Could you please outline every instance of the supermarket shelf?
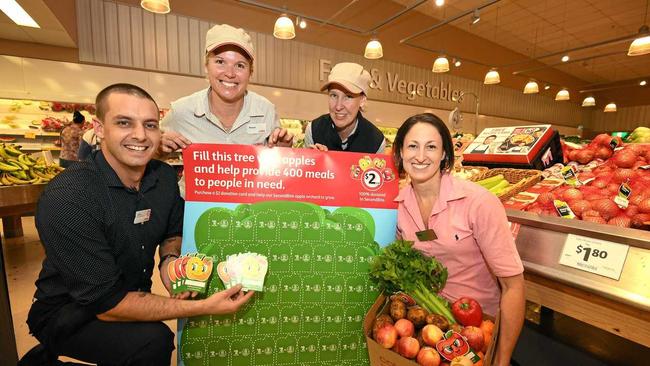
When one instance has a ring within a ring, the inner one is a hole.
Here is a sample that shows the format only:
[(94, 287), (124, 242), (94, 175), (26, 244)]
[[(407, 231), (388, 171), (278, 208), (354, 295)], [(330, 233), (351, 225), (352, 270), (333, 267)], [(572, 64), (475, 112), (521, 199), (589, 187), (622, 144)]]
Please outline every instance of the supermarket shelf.
[[(509, 221), (522, 224), (516, 240), (518, 250), (526, 271), (556, 281), (635, 307), (645, 311), (650, 311), (650, 289), (647, 285), (647, 279), (650, 274), (650, 268), (643, 265), (650, 262), (650, 232), (634, 229), (622, 228), (581, 221), (539, 215), (513, 210), (507, 210)], [(578, 235), (630, 246), (620, 279), (616, 280), (563, 265), (559, 261), (566, 238), (570, 234)]]
[(57, 146), (51, 144), (31, 143), (23, 143), (19, 142), (21, 143), (16, 143), (20, 148), (21, 151), (57, 151), (61, 150), (61, 148)]
[(0, 135), (19, 136), (24, 136), (27, 134), (32, 134), (36, 136), (56, 136), (56, 137), (60, 136), (60, 132), (49, 132), (43, 131), (39, 129), (29, 129), (31, 128), (23, 129), (18, 128), (16, 129), (0, 129)]
[[(526, 298), (533, 302), (650, 348), (650, 288), (648, 280), (650, 271), (650, 232), (646, 231), (540, 215), (507, 209), (508, 221), (522, 225), (516, 237), (516, 244), (525, 270), (526, 288)], [(592, 239), (598, 239), (629, 246), (619, 279), (614, 279), (560, 264), (560, 260), (568, 234), (578, 235)]]

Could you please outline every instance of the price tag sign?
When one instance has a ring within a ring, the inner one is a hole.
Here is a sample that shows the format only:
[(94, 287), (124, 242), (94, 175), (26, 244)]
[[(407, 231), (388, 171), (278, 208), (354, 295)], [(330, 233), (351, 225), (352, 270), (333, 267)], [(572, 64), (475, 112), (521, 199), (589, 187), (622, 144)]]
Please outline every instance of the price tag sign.
[(35, 139), (36, 137), (36, 133), (31, 131), (29, 131), (24, 133), (24, 138), (29, 139)]
[(618, 281), (630, 246), (577, 235), (569, 234), (566, 239), (559, 262), (560, 264), (611, 278)]

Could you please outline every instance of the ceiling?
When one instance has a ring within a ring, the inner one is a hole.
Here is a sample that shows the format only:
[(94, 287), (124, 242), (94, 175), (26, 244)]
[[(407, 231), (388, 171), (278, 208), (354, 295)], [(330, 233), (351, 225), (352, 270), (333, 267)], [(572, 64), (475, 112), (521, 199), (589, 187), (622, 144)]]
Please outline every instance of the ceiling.
[[(63, 23), (67, 23), (67, 19), (60, 20), (58, 17), (59, 13), (56, 7), (50, 8), (44, 0), (18, 0), (17, 2), (29, 13), (41, 28), (35, 28), (20, 26), (17, 25), (0, 10), (0, 38), (10, 40), (33, 43), (39, 43), (63, 47), (76, 47), (76, 32), (70, 32)], [(61, 4), (57, 4), (60, 11), (64, 4), (62, 4), (70, 1), (62, 1)], [(62, 18), (68, 18), (64, 14)]]
[[(501, 75), (501, 85), (521, 90), (530, 78), (551, 85), (551, 90), (541, 92), (552, 98), (564, 86), (571, 92), (571, 102), (579, 104), (586, 95), (595, 95), (598, 107), (614, 100), (619, 106), (650, 104), (650, 86), (640, 87), (638, 82), (644, 78), (650, 84), (650, 55), (631, 57), (626, 55), (627, 48), (643, 22), (648, 0), (446, 0), (444, 6), (436, 7), (433, 0), (242, 0), (170, 0), (172, 12), (216, 22), (224, 22), (258, 32), (271, 33), (279, 9), (285, 8), (289, 14), (301, 14), (309, 17), (307, 30), (298, 29), (295, 40), (360, 54), (371, 37), (370, 30), (377, 27), (375, 36), (382, 42), (385, 59), (430, 69), (434, 59), (441, 53), (461, 59), (462, 65), (449, 71), (455, 75), (481, 81), (490, 67), (497, 67)], [(76, 33), (64, 25), (70, 22), (69, 15), (59, 10), (62, 3), (71, 3), (75, 0), (18, 0), (39, 23), (41, 18), (46, 26), (42, 33), (9, 24), (5, 15), (0, 15), (0, 38), (29, 42), (36, 42), (69, 47), (71, 41), (76, 42)], [(482, 6), (480, 23), (470, 25), (472, 10)], [(587, 47), (568, 53), (570, 60), (565, 63), (559, 61), (565, 50)], [(118, 0), (138, 7), (140, 0)], [(62, 30), (68, 30), (68, 37), (61, 36)], [(402, 11), (401, 16), (390, 19)], [(600, 46), (588, 47), (603, 42)], [(619, 41), (603, 43), (615, 39)]]
[[(502, 0), (480, 11), (481, 21), (474, 25), (470, 23), (471, 15), (463, 17), (449, 25), (487, 41), (498, 44), (520, 54), (519, 60), (498, 63), (497, 58), (486, 54), (476, 60), (495, 66), (510, 65), (502, 68), (534, 78), (539, 71), (548, 68), (563, 71), (586, 83), (582, 88), (589, 89), (596, 85), (608, 84), (628, 80), (632, 82), (650, 77), (650, 55), (635, 57), (626, 56), (631, 39), (623, 39), (636, 34), (643, 23), (646, 0), (605, 1), (587, 0)], [(446, 18), (478, 7), (486, 1), (477, 0), (448, 1), (447, 9), (438, 8), (430, 2), (416, 9), (435, 18)], [(569, 55), (570, 59), (567, 63), (561, 61), (562, 55)], [(591, 46), (610, 40), (619, 40), (598, 46)], [(409, 0), (397, 0), (406, 6)], [(545, 65), (535, 65), (534, 61), (540, 61)], [(435, 38), (435, 31), (426, 35)], [(571, 52), (564, 51), (589, 47)]]

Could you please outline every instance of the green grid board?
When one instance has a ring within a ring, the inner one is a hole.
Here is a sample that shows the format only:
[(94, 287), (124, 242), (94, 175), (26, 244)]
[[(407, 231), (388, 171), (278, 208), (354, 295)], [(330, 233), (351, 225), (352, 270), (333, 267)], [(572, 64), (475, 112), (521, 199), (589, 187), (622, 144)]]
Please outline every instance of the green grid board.
[[(267, 256), (269, 267), (263, 290), (234, 315), (189, 318), (183, 328), (179, 353), (185, 366), (221, 365), (227, 366), (276, 365), (362, 365), (369, 363), (362, 325), (365, 314), (380, 293), (369, 280), (368, 272), (370, 259), (380, 250), (374, 239), (375, 224), (371, 215), (363, 209), (344, 207), (331, 212), (313, 204), (300, 202), (272, 201), (239, 206), (234, 210), (218, 207), (206, 210), (197, 221), (195, 229), (195, 240), (198, 252), (214, 256), (217, 264), (229, 255), (244, 252), (254, 252)], [(208, 294), (224, 290), (223, 284), (215, 273), (209, 283)]]

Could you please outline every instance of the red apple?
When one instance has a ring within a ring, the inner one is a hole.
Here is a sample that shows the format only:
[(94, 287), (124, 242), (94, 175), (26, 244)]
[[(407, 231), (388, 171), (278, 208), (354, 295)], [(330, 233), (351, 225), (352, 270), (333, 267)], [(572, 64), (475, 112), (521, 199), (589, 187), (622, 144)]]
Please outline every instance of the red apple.
[(451, 366), (473, 366), (473, 363), (471, 359), (470, 359), (466, 356), (456, 356), (451, 362)]
[(398, 353), (404, 357), (410, 359), (412, 359), (416, 357), (419, 351), (420, 347), (418, 342), (415, 338), (411, 337), (404, 337), (397, 340), (398, 348)]
[(461, 331), (461, 335), (467, 339), (467, 341), (471, 348), (477, 352), (482, 350), (484, 345), (484, 337), (483, 332), (480, 328), (472, 326), (467, 326)]
[(414, 325), (410, 320), (406, 319), (399, 319), (395, 324), (394, 326), (400, 338), (403, 337), (412, 337), (414, 334), (415, 330)]
[(422, 330), (422, 336), (424, 343), (435, 348), (435, 344), (442, 339), (443, 333), (441, 329), (435, 325), (430, 324), (425, 326)]
[(395, 345), (398, 335), (397, 331), (393, 325), (389, 323), (386, 323), (376, 331), (376, 341), (383, 347), (387, 349), (391, 348)]
[(439, 366), (441, 360), (440, 356), (436, 350), (436, 349), (429, 347), (424, 347), (419, 350), (416, 360), (418, 364), (424, 366)]

